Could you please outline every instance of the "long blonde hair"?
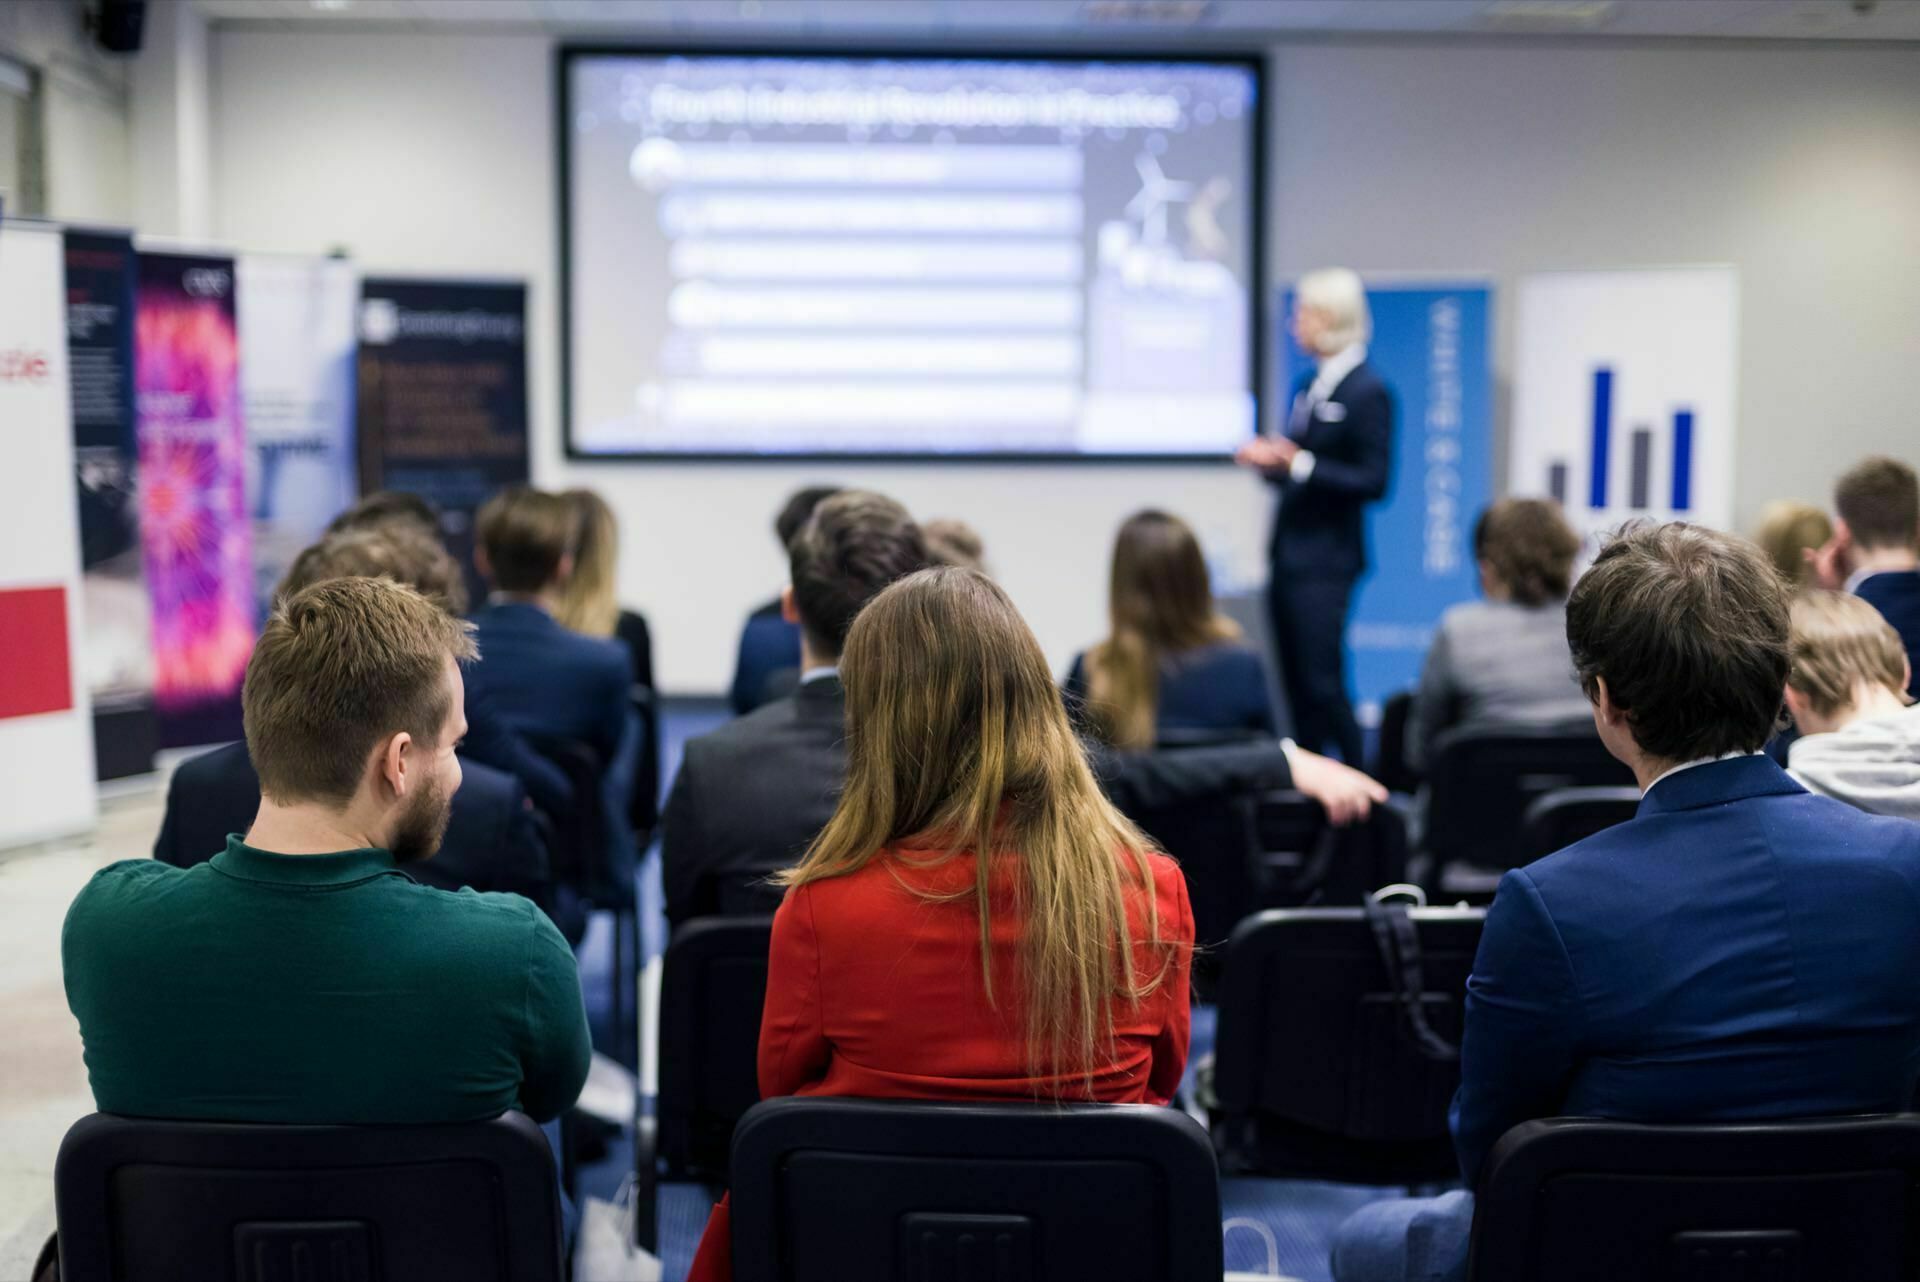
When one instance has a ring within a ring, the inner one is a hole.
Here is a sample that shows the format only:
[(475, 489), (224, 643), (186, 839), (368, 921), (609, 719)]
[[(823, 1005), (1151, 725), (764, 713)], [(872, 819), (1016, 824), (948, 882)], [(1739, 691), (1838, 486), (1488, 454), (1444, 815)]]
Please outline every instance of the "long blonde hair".
[(1110, 576), (1110, 636), (1087, 654), (1087, 715), (1094, 733), (1117, 748), (1148, 748), (1155, 742), (1160, 664), (1165, 657), (1242, 635), (1236, 624), (1216, 611), (1202, 550), (1191, 528), (1179, 518), (1161, 510), (1144, 510), (1123, 523), (1116, 538)]
[[(1138, 1003), (1167, 979), (1176, 945), (1161, 938), (1149, 858), (1153, 843), (1105, 799), (1072, 732), (1039, 644), (1004, 592), (978, 571), (947, 567), (917, 572), (890, 585), (861, 610), (840, 659), (846, 698), (847, 780), (835, 813), (798, 865), (781, 876), (791, 886), (857, 872), (884, 849), (904, 843), (937, 849), (925, 862), (937, 865), (968, 849), (976, 854), (972, 896), (978, 916), (982, 976), (989, 1002), (996, 1005), (989, 894), (993, 856), (1018, 860), (1017, 899), (1026, 921), (1020, 956), (1029, 1058), (1034, 1076), (1064, 1083), (1077, 1073), (1087, 1087), (1113, 1036), (1113, 999)], [(1150, 971), (1137, 964), (1127, 919), (1127, 894), (1135, 888), (1145, 891), (1147, 949), (1157, 962)], [(929, 900), (959, 900), (968, 894), (916, 890)]]
[(579, 523), (572, 573), (564, 585), (556, 615), (559, 622), (576, 632), (605, 637), (615, 636), (620, 610), (617, 595), (618, 526), (612, 508), (593, 490), (581, 488), (566, 491), (561, 495), (577, 514)]

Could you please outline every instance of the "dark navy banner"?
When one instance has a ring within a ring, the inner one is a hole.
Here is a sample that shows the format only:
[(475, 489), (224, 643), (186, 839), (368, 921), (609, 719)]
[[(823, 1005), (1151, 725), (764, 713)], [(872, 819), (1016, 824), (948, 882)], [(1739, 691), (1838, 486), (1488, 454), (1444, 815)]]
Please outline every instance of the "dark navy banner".
[[(1348, 635), (1356, 707), (1364, 724), (1377, 724), (1380, 705), (1388, 697), (1415, 684), (1440, 614), (1448, 607), (1476, 596), (1479, 577), (1471, 545), (1472, 525), (1491, 497), (1491, 445), (1490, 288), (1483, 284), (1368, 287), (1373, 326), (1367, 353), (1395, 394), (1396, 426), (1391, 486), (1385, 499), (1368, 509), (1373, 568), (1359, 587)], [(1283, 387), (1290, 388), (1313, 368), (1287, 335), (1281, 350)], [(1279, 314), (1291, 315), (1290, 292)]]
[(361, 493), (396, 489), (420, 494), (441, 508), (447, 545), (465, 567), (475, 605), (484, 593), (473, 565), (473, 515), (478, 506), (504, 486), (528, 481), (529, 465), (524, 284), (368, 278), (362, 281), (358, 353), (357, 426)]
[(64, 236), (66, 319), (81, 552), (84, 631), (76, 648), (92, 703), (97, 777), (104, 780), (151, 772), (157, 743), (151, 610), (142, 556), (134, 395), (135, 251), (127, 234), (70, 230)]

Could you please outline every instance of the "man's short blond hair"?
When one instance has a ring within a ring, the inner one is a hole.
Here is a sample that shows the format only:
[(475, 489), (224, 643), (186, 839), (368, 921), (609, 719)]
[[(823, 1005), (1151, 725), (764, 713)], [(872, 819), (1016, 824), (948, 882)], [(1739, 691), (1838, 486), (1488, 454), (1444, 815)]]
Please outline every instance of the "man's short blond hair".
[(269, 618), (248, 665), (242, 695), (246, 744), (264, 795), (279, 803), (314, 801), (343, 805), (355, 795), (374, 748), (391, 735), (405, 731), (421, 743), (436, 744), (452, 710), (445, 682), (446, 661), (476, 657), (471, 627), (413, 589), (385, 578), (349, 577), (322, 581), (280, 600)]
[(1821, 716), (1833, 716), (1853, 706), (1859, 684), (1880, 685), (1905, 698), (1906, 657), (1900, 636), (1875, 607), (1855, 595), (1814, 590), (1796, 597), (1791, 608), (1791, 666), (1787, 683)]

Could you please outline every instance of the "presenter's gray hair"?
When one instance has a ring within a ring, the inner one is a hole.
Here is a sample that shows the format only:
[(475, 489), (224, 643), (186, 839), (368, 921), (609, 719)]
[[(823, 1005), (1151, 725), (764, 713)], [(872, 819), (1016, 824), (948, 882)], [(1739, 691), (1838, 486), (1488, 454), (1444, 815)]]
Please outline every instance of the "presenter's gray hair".
[(1321, 355), (1331, 355), (1353, 344), (1367, 342), (1371, 334), (1371, 319), (1364, 286), (1358, 274), (1346, 268), (1326, 268), (1306, 273), (1296, 287), (1297, 304), (1320, 314), (1326, 324)]

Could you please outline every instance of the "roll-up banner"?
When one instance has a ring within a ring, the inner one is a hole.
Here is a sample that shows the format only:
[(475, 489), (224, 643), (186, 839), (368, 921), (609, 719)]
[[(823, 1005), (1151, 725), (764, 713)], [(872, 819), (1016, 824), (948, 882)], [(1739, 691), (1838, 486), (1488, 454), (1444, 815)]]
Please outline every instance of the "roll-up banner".
[[(1356, 711), (1364, 724), (1377, 724), (1383, 701), (1416, 684), (1439, 617), (1448, 606), (1474, 598), (1478, 588), (1477, 565), (1470, 546), (1473, 523), (1489, 501), (1492, 476), (1491, 288), (1484, 282), (1384, 284), (1367, 283), (1373, 326), (1367, 356), (1393, 391), (1396, 415), (1390, 486), (1386, 497), (1366, 511), (1372, 568), (1358, 586), (1347, 637)], [(1284, 386), (1290, 389), (1314, 367), (1287, 335), (1281, 351)], [(1289, 291), (1280, 314), (1292, 314)]]
[(238, 305), (242, 360), (240, 374), (247, 445), (246, 483), (252, 526), (255, 595), (259, 616), (264, 618), (274, 589), (300, 550), (317, 538), (334, 516), (354, 500), (356, 463), (353, 449), (354, 343), (357, 278), (352, 266), (343, 260), (274, 255), (247, 255), (238, 261)]
[(525, 326), (526, 290), (524, 283), (367, 278), (361, 286), (357, 396), (359, 471), (362, 493), (394, 489), (419, 494), (439, 506), (449, 548), (465, 567), (474, 601), (482, 599), (483, 589), (473, 565), (473, 513), (492, 493), (529, 478)]
[(12, 536), (0, 540), (0, 765), (0, 848), (69, 833), (90, 827), (96, 812), (93, 742), (87, 686), (76, 650), (80, 621), (80, 537), (73, 495), (74, 459), (64, 307), (63, 240), (53, 227), (0, 223), (0, 457), (0, 505)]
[(157, 743), (151, 613), (141, 549), (133, 355), (137, 259), (130, 235), (70, 228), (65, 235), (66, 317), (78, 509), (84, 629), (76, 648), (92, 703), (97, 777), (105, 781), (152, 770)]
[(156, 705), (163, 748), (238, 739), (241, 734), (239, 694), (255, 634), (252, 556), (245, 488), (247, 446), (241, 411), (234, 261), (232, 257), (141, 252), (135, 343), (141, 522), (147, 579), (152, 602)]

